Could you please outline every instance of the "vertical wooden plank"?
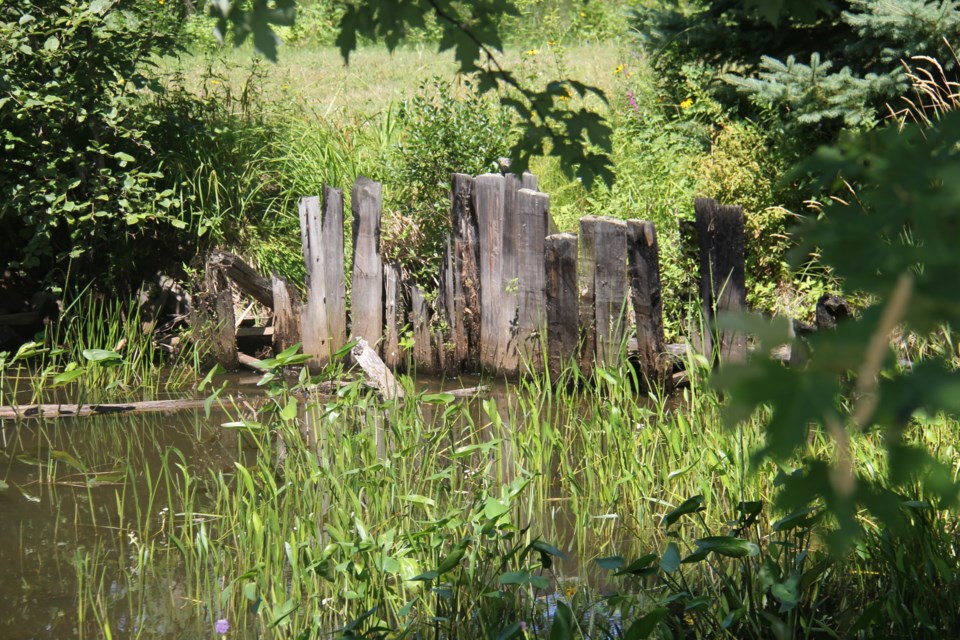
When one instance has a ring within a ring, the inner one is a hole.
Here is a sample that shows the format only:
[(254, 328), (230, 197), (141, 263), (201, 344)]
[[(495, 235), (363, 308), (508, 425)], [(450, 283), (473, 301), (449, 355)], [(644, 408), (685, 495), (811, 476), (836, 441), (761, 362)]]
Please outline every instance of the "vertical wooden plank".
[(641, 372), (649, 387), (661, 384), (666, 380), (665, 338), (664, 333), (658, 245), (655, 227), (650, 221), (629, 220), (627, 224), (627, 238), (628, 266)]
[(519, 190), (522, 182), (513, 174), (504, 175), (504, 207), (502, 237), (502, 260), (500, 284), (499, 317), (500, 338), (499, 343), (499, 370), (507, 375), (516, 375), (519, 369), (518, 311), (519, 235)]
[(313, 356), (309, 364), (310, 368), (316, 370), (328, 362), (331, 354), (327, 317), (325, 267), (322, 236), (322, 222), (319, 196), (309, 196), (301, 198), (299, 205), (299, 212), (303, 252), (306, 270), (306, 301), (302, 309), (301, 334), (304, 353)]
[(500, 291), (502, 271), (502, 251), (505, 183), (503, 177), (497, 174), (484, 174), (476, 178), (474, 186), (474, 203), (478, 224), (479, 270), (480, 293), (479, 297), (480, 325), (480, 366), (489, 371), (496, 371), (499, 363), (500, 343)]
[(273, 312), (273, 347), (275, 355), (301, 341), (301, 322), (302, 306), (299, 293), (286, 279), (274, 272), (271, 280), (274, 305)]
[(576, 360), (579, 335), (578, 328), (577, 235), (567, 233), (548, 236), (545, 240), (545, 270), (547, 325), (547, 346), (549, 370), (553, 376), (557, 377), (567, 365)]
[(596, 230), (595, 240), (596, 244), (595, 300), (596, 318), (596, 361), (606, 367), (612, 368), (618, 366), (621, 346), (623, 342), (626, 328), (626, 312), (629, 300), (627, 288), (626, 222), (611, 218), (600, 218)]
[(451, 196), (453, 271), (453, 315), (459, 320), (452, 333), (454, 355), (464, 369), (474, 371), (479, 370), (480, 336), (480, 279), (478, 223), (473, 197), (474, 179), (466, 174), (453, 174)]
[[(699, 198), (695, 200), (696, 225), (699, 239), (701, 292), (704, 314), (708, 327), (712, 325), (719, 312), (746, 310), (746, 300), (744, 244), (744, 218), (742, 207), (719, 205), (715, 199)], [(746, 359), (746, 334), (728, 331), (718, 334), (719, 344), (713, 344), (714, 338), (709, 335), (704, 338), (704, 351), (707, 357), (717, 362), (731, 361), (738, 362)]]
[(520, 361), (535, 371), (543, 371), (543, 347), (546, 341), (546, 321), (545, 260), (546, 220), (549, 207), (549, 195), (522, 188), (518, 193), (519, 248), (518, 263), (518, 345)]
[(465, 358), (465, 353), (460, 353), (458, 346), (465, 347), (462, 314), (457, 312), (456, 305), (457, 296), (456, 291), (455, 272), (452, 239), (448, 233), (445, 242), (439, 277), (439, 289), (437, 297), (437, 311), (441, 316), (444, 322), (439, 323), (442, 327), (438, 328), (435, 342), (438, 350), (438, 367), (446, 374), (455, 374), (459, 372)]
[(208, 259), (205, 271), (205, 283), (207, 292), (208, 320), (210, 324), (211, 337), (210, 344), (212, 354), (218, 364), (229, 370), (238, 369), (239, 363), (235, 334), (236, 330), (236, 323), (233, 304), (233, 296), (228, 279), (218, 267)]
[(538, 191), (538, 177), (530, 172), (524, 172), (521, 178), (522, 188), (527, 189), (534, 191)]
[(323, 261), (323, 272), (328, 344), (330, 354), (334, 353), (347, 342), (346, 298), (344, 240), (344, 217), (343, 194), (341, 189), (324, 186), (323, 191), (321, 237)]
[(392, 370), (399, 370), (405, 362), (400, 347), (400, 333), (406, 323), (405, 304), (403, 294), (401, 266), (392, 260), (384, 265), (384, 286), (385, 290), (384, 303), (385, 318), (383, 356), (384, 363)]
[(382, 194), (380, 183), (364, 177), (358, 177), (352, 191), (353, 235), (353, 263), (351, 319), (352, 323), (351, 330), (354, 337), (364, 337), (374, 350), (380, 350), (383, 331), (383, 269), (380, 254), (380, 233)]
[(413, 359), (418, 373), (433, 373), (436, 369), (430, 322), (431, 324), (431, 315), (429, 305), (419, 286), (411, 281), (409, 285), (411, 308), (410, 316), (414, 338)]
[(578, 311), (580, 336), (579, 343), (580, 348), (579, 363), (582, 372), (586, 377), (591, 374), (596, 351), (597, 337), (595, 301), (596, 251), (596, 232), (601, 219), (591, 216), (582, 217), (579, 224), (578, 257)]

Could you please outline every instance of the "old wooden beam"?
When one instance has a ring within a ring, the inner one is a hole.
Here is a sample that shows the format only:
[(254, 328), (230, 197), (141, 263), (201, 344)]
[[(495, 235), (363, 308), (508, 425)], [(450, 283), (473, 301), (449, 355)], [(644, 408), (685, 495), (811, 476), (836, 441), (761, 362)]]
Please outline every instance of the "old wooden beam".
[(365, 373), (369, 382), (377, 389), (385, 400), (390, 400), (402, 398), (404, 394), (402, 387), (398, 384), (391, 371), (364, 338), (357, 338), (357, 342), (352, 350), (351, 354), (355, 362)]
[(664, 384), (670, 361), (664, 356), (665, 348), (658, 242), (654, 224), (648, 221), (630, 220), (627, 224), (627, 245), (629, 277), (636, 331), (638, 356), (642, 375), (649, 387)]
[(214, 250), (210, 255), (208, 263), (211, 267), (219, 269), (243, 292), (250, 296), (268, 308), (273, 308), (273, 292), (270, 280), (264, 277), (235, 254), (220, 250)]
[(358, 177), (352, 191), (353, 235), (353, 264), (351, 318), (351, 329), (353, 336), (364, 338), (375, 349), (379, 348), (383, 332), (384, 317), (383, 306), (383, 268), (380, 252), (380, 238), (382, 203), (382, 191), (380, 183), (365, 177)]
[(476, 371), (480, 365), (480, 279), (478, 223), (473, 197), (474, 179), (466, 174), (452, 174), (451, 201), (453, 270), (452, 315), (457, 319), (451, 330), (454, 355), (463, 370)]
[(406, 324), (406, 303), (402, 283), (402, 272), (399, 263), (389, 260), (384, 266), (384, 312), (385, 316), (384, 329), (383, 358), (386, 365), (393, 370), (398, 370), (404, 365), (404, 359), (400, 344), (400, 334)]
[(273, 345), (274, 353), (277, 354), (294, 345), (301, 342), (302, 305), (299, 293), (287, 280), (274, 272), (272, 276), (272, 285), (274, 301), (273, 332)]
[(504, 184), (504, 203), (502, 237), (502, 254), (498, 304), (500, 337), (498, 343), (500, 353), (498, 370), (508, 375), (516, 375), (519, 370), (519, 347), (518, 324), (519, 299), (518, 292), (519, 258), (520, 249), (519, 240), (519, 191), (521, 187), (521, 180), (513, 174), (503, 176)]
[(596, 242), (597, 228), (601, 220), (593, 216), (582, 217), (579, 223), (577, 275), (578, 279), (578, 313), (580, 337), (579, 342), (579, 366), (584, 375), (589, 376), (593, 370), (597, 341), (595, 298), (596, 290)]
[(577, 361), (578, 334), (577, 235), (567, 233), (548, 236), (545, 240), (545, 282), (548, 366), (550, 373), (556, 376), (572, 362)]
[(304, 353), (313, 356), (309, 367), (316, 369), (323, 366), (346, 341), (345, 294), (343, 255), (343, 199), (342, 190), (324, 187), (322, 209), (320, 199), (314, 196), (301, 199), (300, 208), (301, 237), (305, 261), (307, 298), (302, 310), (301, 333)]
[(534, 371), (543, 371), (543, 348), (546, 343), (546, 322), (545, 246), (547, 231), (546, 224), (549, 208), (549, 195), (522, 188), (518, 193), (519, 248), (518, 263), (518, 345), (520, 360)]
[[(123, 413), (139, 413), (166, 412), (201, 409), (205, 406), (206, 399), (173, 399), (123, 403), (71, 404), (38, 404), (15, 406), (0, 406), (0, 419), (42, 419), (76, 417), (82, 417)], [(256, 398), (247, 398), (245, 402), (259, 403), (263, 400)], [(223, 398), (221, 402), (230, 402), (231, 398)]]
[(429, 304), (423, 292), (416, 282), (410, 281), (409, 285), (410, 299), (410, 320), (412, 327), (414, 344), (413, 349), (413, 360), (418, 373), (434, 373), (437, 369), (436, 355), (433, 344), (433, 335), (431, 329), (431, 314)]
[(209, 325), (209, 343), (212, 354), (217, 363), (229, 370), (234, 370), (239, 366), (235, 334), (236, 329), (233, 296), (229, 282), (221, 269), (217, 267), (215, 261), (207, 260), (205, 276), (206, 299), (205, 320)]
[(720, 342), (714, 345), (713, 325), (718, 313), (742, 311), (746, 309), (745, 263), (744, 250), (744, 215), (741, 207), (721, 205), (714, 199), (698, 198), (695, 202), (696, 225), (700, 251), (700, 266), (701, 296), (706, 324), (710, 329), (704, 339), (704, 354), (716, 362), (729, 361), (740, 362), (747, 357), (747, 337), (743, 332), (721, 331), (715, 338)]
[(595, 291), (596, 333), (596, 361), (609, 368), (617, 368), (626, 330), (627, 310), (629, 302), (627, 286), (627, 263), (626, 238), (627, 226), (624, 221), (612, 218), (599, 218), (595, 233), (596, 251)]
[(484, 174), (476, 178), (474, 186), (474, 205), (477, 215), (478, 225), (480, 304), (480, 347), (479, 356), (480, 366), (489, 371), (497, 371), (501, 360), (501, 348), (500, 313), (504, 204), (505, 184), (503, 176), (496, 174)]

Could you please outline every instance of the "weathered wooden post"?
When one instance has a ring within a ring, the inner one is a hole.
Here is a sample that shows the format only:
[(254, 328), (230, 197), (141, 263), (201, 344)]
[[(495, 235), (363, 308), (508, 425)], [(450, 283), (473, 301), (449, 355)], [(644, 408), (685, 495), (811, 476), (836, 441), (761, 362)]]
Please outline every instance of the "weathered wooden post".
[(221, 269), (217, 267), (214, 261), (208, 259), (205, 270), (206, 306), (206, 313), (201, 313), (199, 317), (208, 316), (202, 320), (211, 325), (211, 337), (210, 344), (212, 353), (218, 364), (229, 370), (235, 370), (239, 365), (239, 361), (235, 335), (236, 329), (236, 323), (233, 304), (233, 297), (229, 282)]
[(576, 360), (579, 335), (578, 326), (577, 235), (566, 233), (548, 236), (545, 240), (545, 268), (548, 366), (552, 376), (558, 376), (565, 367)]
[(658, 245), (655, 227), (652, 222), (635, 220), (629, 220), (627, 224), (627, 245), (629, 274), (641, 372), (649, 387), (665, 381), (668, 361), (664, 356), (665, 348)]
[(384, 311), (385, 315), (383, 357), (385, 363), (391, 370), (396, 370), (403, 365), (404, 359), (400, 347), (400, 332), (406, 323), (406, 306), (403, 294), (402, 279), (402, 273), (400, 265), (392, 260), (384, 264)]
[(300, 211), (301, 238), (306, 269), (307, 298), (302, 311), (301, 334), (304, 353), (313, 356), (310, 366), (317, 369), (327, 363), (335, 351), (346, 342), (345, 290), (343, 236), (343, 198), (341, 190), (324, 186), (322, 209), (320, 199), (315, 196), (301, 198)]
[(595, 252), (596, 262), (595, 283), (596, 361), (606, 367), (616, 367), (619, 363), (619, 358), (626, 330), (626, 311), (629, 298), (627, 288), (627, 261), (626, 240), (627, 224), (622, 220), (604, 217), (599, 219), (595, 231)]
[(474, 180), (471, 176), (457, 173), (452, 175), (451, 202), (452, 226), (452, 286), (451, 337), (454, 355), (460, 366), (472, 370), (478, 370), (480, 363), (480, 289), (478, 220), (473, 198)]
[(504, 176), (504, 205), (502, 239), (502, 255), (499, 300), (498, 304), (500, 317), (499, 322), (500, 337), (499, 341), (500, 359), (497, 369), (508, 375), (516, 375), (519, 369), (518, 305), (519, 300), (518, 291), (519, 257), (520, 248), (519, 241), (519, 191), (522, 185), (518, 177), (509, 173)]
[(496, 174), (484, 174), (476, 178), (474, 186), (474, 205), (478, 219), (480, 306), (480, 366), (489, 371), (496, 371), (501, 361), (501, 344), (500, 317), (503, 237), (505, 182), (503, 176)]
[(596, 235), (599, 218), (588, 216), (581, 218), (579, 224), (578, 257), (577, 271), (578, 291), (579, 345), (580, 349), (579, 360), (580, 369), (585, 376), (589, 376), (592, 371), (596, 351), (597, 337), (595, 306), (596, 266)]
[(418, 285), (411, 281), (409, 285), (411, 307), (410, 312), (410, 318), (412, 326), (414, 343), (413, 352), (413, 359), (419, 373), (434, 373), (436, 368), (433, 345), (433, 337), (431, 333), (431, 315), (429, 305), (423, 293)]
[(545, 327), (547, 322), (546, 311), (545, 268), (545, 241), (547, 233), (547, 219), (549, 208), (549, 196), (529, 189), (521, 189), (518, 193), (519, 248), (517, 285), (518, 289), (518, 346), (520, 360), (535, 371), (543, 371), (543, 346), (546, 341)]
[(299, 293), (286, 279), (274, 272), (272, 276), (273, 318), (273, 345), (274, 353), (277, 354), (301, 341), (301, 329), (302, 307)]
[(384, 322), (383, 299), (383, 268), (380, 253), (380, 233), (382, 202), (381, 183), (360, 176), (354, 184), (352, 193), (353, 233), (353, 263), (351, 319), (351, 332), (354, 337), (362, 337), (376, 350), (380, 350)]
[(746, 357), (746, 335), (741, 332), (724, 331), (716, 334), (720, 344), (714, 345), (712, 326), (719, 312), (746, 310), (745, 262), (744, 253), (744, 217), (742, 207), (721, 205), (714, 199), (698, 198), (695, 202), (696, 225), (699, 239), (701, 293), (705, 320), (708, 326), (707, 334), (704, 338), (704, 351), (708, 358), (718, 361), (743, 361)]

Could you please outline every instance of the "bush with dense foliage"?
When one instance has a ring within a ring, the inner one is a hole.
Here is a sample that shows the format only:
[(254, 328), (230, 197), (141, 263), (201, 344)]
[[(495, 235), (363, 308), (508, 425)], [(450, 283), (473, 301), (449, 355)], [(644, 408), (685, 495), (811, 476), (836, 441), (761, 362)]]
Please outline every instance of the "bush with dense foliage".
[(143, 107), (145, 94), (157, 88), (150, 70), (152, 56), (173, 50), (182, 14), (177, 3), (112, 2), (105, 0), (80, 0), (73, 2), (37, 2), (14, 0), (0, 7), (0, 129), (3, 133), (3, 162), (0, 166), (0, 235), (3, 253), (11, 265), (43, 277), (55, 270), (66, 270), (69, 261), (96, 266), (101, 271), (130, 269), (135, 255), (131, 241), (145, 237), (155, 238), (167, 228), (184, 226), (177, 202), (152, 159), (156, 150), (148, 132), (154, 123)]

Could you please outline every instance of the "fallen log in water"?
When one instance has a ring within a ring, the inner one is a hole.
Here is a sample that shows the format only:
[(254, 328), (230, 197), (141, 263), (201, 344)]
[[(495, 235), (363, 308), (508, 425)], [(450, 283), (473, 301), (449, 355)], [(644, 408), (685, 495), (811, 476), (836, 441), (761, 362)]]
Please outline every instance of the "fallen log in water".
[[(139, 413), (168, 412), (203, 408), (205, 404), (205, 399), (171, 399), (123, 403), (71, 404), (40, 404), (16, 406), (0, 406), (0, 419), (57, 418), (129, 413)], [(247, 398), (243, 401), (259, 404), (264, 399), (256, 398)], [(224, 401), (233, 401), (228, 396)]]

